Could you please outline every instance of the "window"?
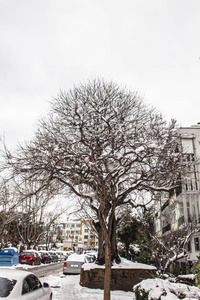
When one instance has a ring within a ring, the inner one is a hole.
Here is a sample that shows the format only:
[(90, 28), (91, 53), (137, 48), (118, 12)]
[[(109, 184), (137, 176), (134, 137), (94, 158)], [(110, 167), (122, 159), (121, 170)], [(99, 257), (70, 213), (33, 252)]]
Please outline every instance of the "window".
[(9, 295), (13, 289), (17, 281), (13, 279), (12, 280), (10, 279), (1, 277), (0, 280), (0, 297), (4, 298), (5, 296), (5, 298), (9, 296)]
[(30, 289), (27, 281), (25, 280), (24, 280), (22, 288), (22, 295), (28, 293), (29, 293)]
[(191, 252), (191, 242), (189, 241), (187, 245), (188, 251)]
[(199, 237), (195, 237), (197, 238), (194, 238), (195, 248), (196, 251), (200, 250), (199, 245)]
[(183, 152), (189, 154), (193, 154), (194, 152), (193, 143), (193, 139), (191, 138), (182, 138), (182, 142)]
[(27, 276), (24, 280), (22, 290), (22, 294), (26, 294), (27, 293), (38, 289), (42, 287), (41, 283), (37, 277), (33, 275), (31, 275)]
[(88, 235), (84, 235), (84, 239), (88, 239)]
[(88, 229), (85, 229), (86, 234), (88, 231)]
[(188, 218), (188, 222), (191, 222), (190, 207), (190, 205), (188, 201), (187, 203), (187, 212)]
[(194, 204), (192, 207), (192, 211), (193, 217), (196, 216), (196, 209)]
[(190, 189), (188, 188), (189, 184), (188, 186), (188, 181), (189, 181), (187, 177), (186, 176), (185, 185), (186, 190)]
[(197, 209), (198, 217), (200, 215), (199, 206), (199, 201), (197, 201)]

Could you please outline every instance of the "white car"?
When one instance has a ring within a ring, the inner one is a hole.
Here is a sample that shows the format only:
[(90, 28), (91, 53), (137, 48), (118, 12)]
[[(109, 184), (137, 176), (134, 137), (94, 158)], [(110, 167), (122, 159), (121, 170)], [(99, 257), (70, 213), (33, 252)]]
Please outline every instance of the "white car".
[(0, 268), (0, 299), (9, 300), (34, 300), (38, 299), (43, 300), (52, 300), (52, 293), (51, 289), (47, 283), (41, 283), (37, 276), (30, 272), (25, 271), (21, 270), (4, 268)]
[(64, 263), (63, 268), (63, 274), (80, 274), (81, 270), (81, 266), (85, 263), (89, 263), (91, 262), (89, 257), (87, 255), (83, 254), (71, 254)]

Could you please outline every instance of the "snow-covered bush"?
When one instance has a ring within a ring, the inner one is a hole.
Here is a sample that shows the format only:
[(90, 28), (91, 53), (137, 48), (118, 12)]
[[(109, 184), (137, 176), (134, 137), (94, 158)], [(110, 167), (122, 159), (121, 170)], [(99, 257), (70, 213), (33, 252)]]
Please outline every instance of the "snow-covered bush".
[(172, 300), (183, 299), (187, 300), (192, 299), (200, 299), (200, 289), (194, 286), (189, 286), (185, 284), (175, 283), (171, 282), (168, 280), (164, 280), (157, 278), (153, 279), (150, 279), (144, 280), (138, 284), (133, 287), (133, 291), (135, 292), (136, 300)]

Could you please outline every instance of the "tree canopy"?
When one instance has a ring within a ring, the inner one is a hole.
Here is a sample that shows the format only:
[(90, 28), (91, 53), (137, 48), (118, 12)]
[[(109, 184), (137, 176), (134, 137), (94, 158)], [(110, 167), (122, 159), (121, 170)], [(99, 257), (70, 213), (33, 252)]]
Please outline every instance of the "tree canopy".
[(142, 204), (139, 195), (140, 191), (145, 191), (151, 195), (157, 191), (168, 190), (175, 185), (180, 173), (180, 154), (177, 150), (177, 136), (176, 123), (173, 119), (168, 125), (163, 116), (154, 109), (146, 105), (139, 94), (118, 86), (117, 84), (99, 79), (95, 79), (75, 87), (67, 92), (62, 92), (51, 102), (51, 109), (47, 117), (41, 120), (34, 138), (23, 146), (19, 146), (15, 154), (7, 153), (7, 166), (11, 167), (13, 176), (19, 176), (21, 181), (25, 180), (37, 182), (38, 189), (34, 192), (51, 188), (53, 194), (71, 192), (78, 196), (82, 204), (91, 208), (98, 223), (105, 247), (105, 260), (110, 267), (109, 259), (112, 246), (116, 249), (116, 245), (111, 243), (116, 229), (115, 216), (117, 209), (128, 203), (134, 206)]

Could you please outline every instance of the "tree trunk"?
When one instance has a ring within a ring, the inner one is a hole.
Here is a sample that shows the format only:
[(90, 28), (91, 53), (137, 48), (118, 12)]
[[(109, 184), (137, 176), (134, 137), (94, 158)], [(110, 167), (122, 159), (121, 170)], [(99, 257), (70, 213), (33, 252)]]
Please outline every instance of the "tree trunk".
[(113, 218), (112, 232), (111, 235), (111, 262), (115, 260), (116, 263), (120, 263), (121, 261), (121, 260), (118, 253), (117, 244), (117, 223), (115, 218)]
[(98, 251), (97, 264), (102, 265), (104, 265), (105, 261), (105, 245), (103, 239), (103, 231), (101, 227), (99, 221), (98, 223), (94, 223), (94, 225), (98, 233), (98, 245), (99, 243)]
[(105, 242), (105, 267), (104, 284), (104, 300), (109, 300), (111, 299), (110, 295), (111, 279), (111, 250), (110, 241), (107, 239)]
[[(97, 262), (100, 266), (101, 265), (105, 264), (105, 240), (104, 242), (102, 227), (101, 229), (100, 223), (94, 223), (94, 225), (98, 233), (98, 239), (99, 243), (98, 254)], [(117, 248), (116, 231), (117, 227), (115, 217), (113, 221), (112, 232), (110, 241), (111, 247), (111, 261), (116, 261), (116, 263), (120, 263), (121, 260), (120, 259)]]
[(125, 243), (126, 254), (126, 258), (129, 259), (130, 258), (129, 251), (129, 247), (130, 243)]

